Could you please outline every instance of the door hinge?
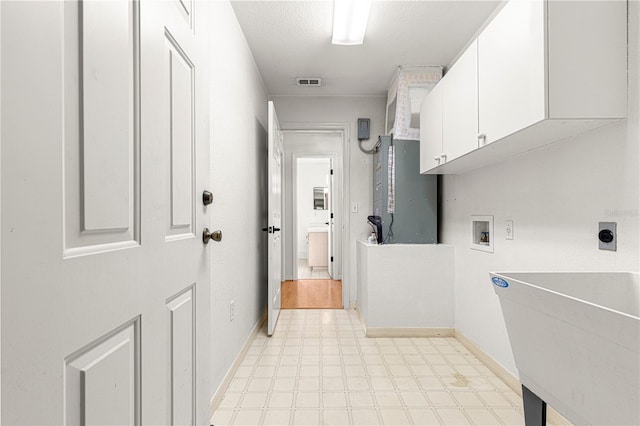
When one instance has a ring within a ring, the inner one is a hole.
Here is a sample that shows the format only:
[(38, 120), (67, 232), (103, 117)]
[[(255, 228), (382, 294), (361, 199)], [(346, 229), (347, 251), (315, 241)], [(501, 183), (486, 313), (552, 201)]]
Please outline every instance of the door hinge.
[(333, 219), (334, 218), (334, 214), (332, 213), (331, 212), (330, 218)]
[(333, 262), (334, 261), (334, 257), (332, 255), (330, 261)]
[(330, 175), (333, 175), (334, 174), (334, 170), (332, 168), (330, 171)]

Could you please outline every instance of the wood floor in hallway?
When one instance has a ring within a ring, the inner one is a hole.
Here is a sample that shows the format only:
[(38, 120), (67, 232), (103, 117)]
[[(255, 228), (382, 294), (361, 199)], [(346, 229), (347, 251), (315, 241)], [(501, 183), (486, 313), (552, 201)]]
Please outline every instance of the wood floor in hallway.
[(282, 283), (281, 290), (281, 309), (299, 309), (303, 308), (322, 309), (342, 309), (342, 284), (340, 280), (320, 279), (312, 279), (308, 280), (304, 280), (286, 281)]

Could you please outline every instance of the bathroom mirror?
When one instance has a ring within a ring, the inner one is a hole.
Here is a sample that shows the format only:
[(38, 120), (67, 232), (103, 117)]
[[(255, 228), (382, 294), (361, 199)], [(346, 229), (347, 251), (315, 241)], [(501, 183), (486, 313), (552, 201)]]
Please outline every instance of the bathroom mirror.
[(316, 210), (324, 210), (328, 209), (328, 187), (313, 187), (313, 208)]

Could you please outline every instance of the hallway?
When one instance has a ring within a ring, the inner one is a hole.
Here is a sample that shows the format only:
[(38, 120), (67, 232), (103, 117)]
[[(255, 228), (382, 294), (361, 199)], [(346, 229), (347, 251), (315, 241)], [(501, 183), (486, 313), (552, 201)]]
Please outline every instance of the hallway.
[(267, 338), (264, 325), (253, 341), (212, 419), (212, 425), (392, 425), (406, 424), (421, 425), (504, 424), (508, 425), (523, 424), (521, 399), (454, 338), (366, 338), (355, 310), (282, 310), (274, 337)]

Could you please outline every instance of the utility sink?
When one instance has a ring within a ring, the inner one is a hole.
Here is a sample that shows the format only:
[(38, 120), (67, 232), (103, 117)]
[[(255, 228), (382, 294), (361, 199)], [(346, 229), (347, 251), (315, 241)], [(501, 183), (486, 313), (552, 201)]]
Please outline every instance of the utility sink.
[[(622, 272), (501, 272), (490, 274), (494, 289), (499, 298), (521, 383), (544, 403), (548, 403), (575, 424), (622, 425), (639, 425), (640, 419), (640, 274)], [(527, 399), (525, 395), (525, 417), (527, 417)]]

